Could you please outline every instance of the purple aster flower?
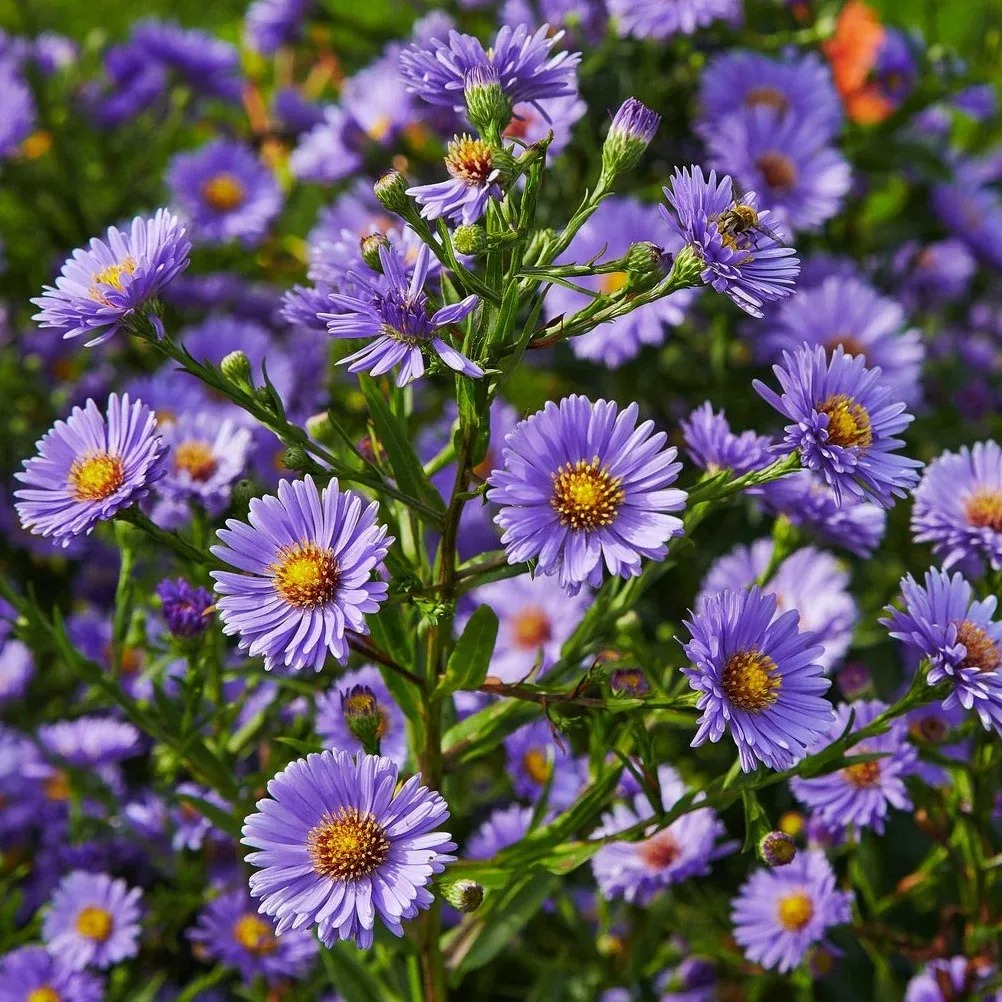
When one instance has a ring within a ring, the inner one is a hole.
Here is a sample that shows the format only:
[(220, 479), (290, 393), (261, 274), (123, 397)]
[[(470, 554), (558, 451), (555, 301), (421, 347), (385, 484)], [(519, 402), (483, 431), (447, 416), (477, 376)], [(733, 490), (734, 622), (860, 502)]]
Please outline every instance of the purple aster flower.
[(393, 247), (381, 246), (378, 250), (383, 273), (377, 281), (356, 274), (353, 279), (364, 289), (365, 298), (333, 294), (329, 300), (343, 312), (319, 315), (326, 320), (329, 332), (337, 338), (360, 338), (375, 339), (364, 348), (341, 360), (339, 364), (347, 364), (350, 372), (368, 372), (373, 376), (380, 375), (399, 365), (396, 383), (401, 387), (424, 374), (425, 365), (421, 347), (429, 348), (450, 368), (472, 378), (482, 378), (484, 371), (438, 335), (439, 329), (461, 322), (478, 306), (479, 298), (472, 295), (455, 304), (447, 305), (430, 314), (428, 298), (423, 290), (428, 274), (429, 247), (422, 245), (409, 283), (400, 254)]
[(843, 118), (842, 104), (832, 81), (830, 68), (817, 53), (786, 53), (778, 60), (750, 50), (737, 50), (723, 53), (710, 61), (700, 76), (701, 119), (697, 127), (704, 136), (710, 137), (723, 119), (736, 112), (757, 108), (768, 108), (784, 119), (788, 115), (799, 121), (811, 121), (817, 125), (819, 134), (823, 139), (833, 138), (840, 129)]
[(829, 134), (823, 124), (813, 119), (800, 119), (792, 115), (779, 115), (771, 108), (755, 107), (731, 115), (716, 124), (706, 139), (711, 166), (729, 172), (742, 186), (757, 191), (761, 205), (772, 212), (771, 218), (792, 231), (814, 231), (837, 213), (851, 185), (851, 173), (848, 163), (829, 142)]
[[(808, 779), (793, 777), (790, 782), (793, 795), (827, 825), (853, 825), (860, 829), (870, 827), (882, 834), (889, 807), (906, 810), (912, 807), (903, 779), (917, 771), (917, 753), (908, 740), (907, 723), (900, 718), (891, 722), (887, 731), (858, 743), (849, 750), (848, 755), (880, 755), (873, 760), (855, 763), (833, 772)], [(858, 731), (876, 719), (887, 707), (879, 700), (842, 703), (837, 709), (831, 728), (811, 749), (812, 753), (820, 752), (843, 735), (852, 716), (852, 732)]]
[(1001, 1002), (1002, 993), (983, 986), (995, 972), (994, 967), (981, 959), (960, 955), (947, 959), (936, 959), (929, 962), (924, 969), (909, 981), (903, 1002), (957, 1002), (964, 999), (980, 1002)]
[(271, 107), (274, 117), (280, 124), (283, 131), (297, 137), (324, 121), (324, 108), (319, 104), (307, 98), (300, 90), (293, 86), (283, 86), (277, 88), (272, 99)]
[(321, 941), (330, 948), (336, 940), (351, 939), (364, 950), (371, 946), (376, 915), (397, 937), (403, 934), (401, 923), (431, 905), (433, 897), (427, 887), (433, 875), (443, 871), (456, 847), (446, 833), (435, 829), (449, 817), (448, 806), (439, 794), (421, 785), (419, 773), (398, 788), (398, 768), (386, 758), (327, 751), (291, 763), (268, 784), (269, 797), (258, 802), (257, 812), (246, 819), (242, 843), (260, 851), (249, 853), (247, 861), (260, 869), (249, 878), (251, 895), (261, 899), (260, 912), (277, 918), (276, 935), (316, 923)]
[(448, 145), (445, 163), (452, 180), (409, 188), (406, 193), (411, 196), (422, 206), (421, 216), (430, 219), (444, 217), (465, 225), (473, 224), (483, 216), (489, 199), (500, 200), (503, 192), (498, 182), (500, 171), (495, 165), (491, 147), (481, 139), (464, 135), (455, 137)]
[(301, 136), (289, 159), (289, 168), (298, 180), (331, 184), (349, 177), (361, 168), (364, 162), (362, 155), (353, 148), (351, 131), (352, 121), (343, 108), (334, 104), (325, 109), (323, 120)]
[(785, 446), (799, 452), (802, 465), (821, 474), (832, 489), (838, 502), (847, 496), (859, 500), (869, 499), (884, 508), (893, 507), (895, 497), (902, 497), (917, 484), (922, 463), (896, 454), (904, 441), (894, 437), (914, 420), (883, 380), (881, 368), (867, 368), (865, 358), (845, 354), (843, 347), (836, 347), (829, 360), (824, 347), (802, 345), (793, 352), (783, 352), (782, 363), (772, 368), (784, 391), (782, 398), (757, 379), (753, 384), (760, 397), (793, 422), (786, 426)]
[(502, 131), (502, 137), (527, 146), (546, 138), (552, 131), (553, 139), (547, 150), (547, 158), (557, 156), (566, 148), (571, 139), (574, 126), (586, 114), (587, 106), (576, 91), (563, 97), (549, 99), (531, 104), (524, 102), (515, 104), (510, 122)]
[(144, 46), (133, 41), (109, 48), (104, 57), (104, 72), (107, 83), (90, 85), (85, 93), (88, 110), (99, 125), (110, 128), (135, 118), (153, 104), (166, 88), (166, 71), (162, 62), (151, 60)]
[[(570, 345), (576, 356), (598, 361), (612, 369), (639, 355), (644, 346), (658, 346), (664, 342), (667, 328), (678, 326), (685, 320), (698, 294), (696, 289), (684, 289), (645, 305), (612, 322), (602, 324), (587, 334), (571, 339)], [(558, 258), (557, 264), (569, 264), (601, 256), (609, 260), (625, 255), (633, 243), (657, 235), (659, 223), (656, 208), (629, 198), (609, 197), (576, 235), (567, 251)], [(549, 320), (574, 313), (591, 305), (594, 300), (589, 296), (561, 286), (554, 286), (546, 297), (544, 309)], [(576, 284), (606, 295), (616, 294), (626, 286), (629, 275), (624, 271), (616, 271), (574, 280)], [(673, 232), (666, 251), (677, 253), (682, 247), (682, 241)]]
[[(606, 32), (608, 14), (605, 8), (605, 0), (535, 0), (534, 4), (526, 0), (505, 0), (500, 13), (500, 22), (513, 26), (524, 24), (536, 27), (544, 23), (566, 29), (572, 37), (585, 39), (596, 44), (601, 42)], [(476, 0), (463, 0), (460, 6), (477, 6)]]
[(12, 701), (20, 699), (26, 692), (31, 679), (35, 672), (34, 659), (30, 649), (19, 640), (9, 639), (0, 643), (0, 708)]
[(256, 904), (243, 888), (224, 893), (210, 902), (200, 913), (196, 925), (189, 932), (189, 937), (210, 960), (238, 970), (243, 981), (249, 985), (260, 976), (272, 985), (284, 979), (302, 977), (308, 972), (317, 954), (317, 944), (310, 931), (305, 929), (287, 930), (280, 936), (276, 936), (274, 920), (259, 913)]
[(993, 727), (1002, 734), (1002, 623), (992, 620), (999, 600), (994, 594), (976, 601), (971, 584), (958, 573), (952, 575), (932, 568), (925, 576), (924, 586), (920, 585), (909, 575), (900, 582), (905, 604), (904, 613), (890, 606), (882, 623), (889, 628), (890, 635), (927, 658), (931, 665), (927, 680), (932, 685), (951, 679), (955, 687), (942, 705), (948, 710), (958, 705), (976, 712), (985, 728)]
[(76, 719), (41, 725), (38, 729), (39, 742), (51, 758), (57, 759), (79, 768), (90, 768), (117, 762), (134, 756), (143, 751), (139, 732), (132, 724), (109, 717), (85, 716)]
[[(793, 552), (778, 565), (762, 588), (763, 594), (776, 595), (776, 616), (790, 609), (796, 610), (800, 617), (800, 629), (814, 634), (814, 640), (825, 649), (817, 661), (827, 672), (842, 659), (851, 641), (860, 613), (849, 589), (849, 571), (830, 554), (811, 547), (804, 547)], [(710, 594), (749, 587), (761, 579), (771, 565), (774, 546), (772, 539), (762, 539), (749, 546), (739, 546), (713, 564), (704, 581), (696, 607)]]
[(214, 601), (210, 592), (203, 588), (194, 586), (181, 577), (175, 580), (164, 579), (157, 587), (156, 594), (161, 602), (162, 614), (169, 630), (175, 637), (188, 638), (199, 635), (206, 629), (210, 621), (207, 613)]
[(36, 110), (32, 94), (15, 65), (11, 62), (0, 60), (0, 92), (4, 94), (2, 114), (0, 112), (0, 158), (4, 158), (16, 152), (20, 145), (31, 133), (35, 127)]
[(871, 503), (846, 497), (836, 500), (831, 488), (818, 476), (806, 470), (800, 470), (764, 485), (753, 492), (760, 496), (764, 505), (768, 510), (785, 516), (795, 525), (805, 528), (816, 534), (826, 544), (842, 547), (862, 557), (869, 557), (881, 543), (886, 529), (887, 516), (885, 510)]
[(934, 308), (966, 295), (977, 270), (977, 262), (965, 244), (960, 240), (951, 238), (922, 245), (912, 240), (904, 244), (893, 257), (892, 267), (897, 283), (898, 296), (913, 308)]
[(152, 219), (135, 218), (128, 233), (110, 226), (104, 240), (93, 238), (87, 249), (77, 249), (63, 265), (54, 287), (45, 285), (42, 296), (31, 300), (41, 311), (33, 316), (41, 327), (57, 330), (66, 338), (82, 335), (92, 336), (86, 346), (99, 344), (133, 322), (137, 314), (145, 314), (150, 322), (162, 333), (162, 325), (156, 313), (154, 300), (171, 281), (188, 266), (189, 243), (183, 225), (165, 209), (159, 209)]
[(824, 652), (812, 634), (799, 631), (799, 615), (794, 609), (777, 616), (777, 598), (754, 587), (749, 590), (717, 592), (706, 597), (686, 625), (693, 639), (683, 647), (693, 666), (682, 669), (693, 689), (700, 693), (697, 706), (703, 711), (692, 747), (708, 741), (717, 742), (728, 728), (737, 746), (742, 770), (749, 773), (761, 762), (775, 770), (787, 769), (803, 758), (810, 746), (829, 729), (833, 708), (822, 695), (831, 685), (818, 661)]
[(740, 22), (742, 15), (742, 6), (739, 0), (670, 0), (666, 4), (665, 0), (608, 0), (609, 15), (618, 34), (622, 37), (647, 38), (663, 40), (679, 34), (691, 35), (716, 20), (722, 20), (735, 24)]
[(723, 176), (718, 185), (716, 173), (712, 170), (706, 180), (701, 168), (695, 166), (689, 169), (677, 169), (664, 193), (675, 215), (662, 205), (662, 214), (703, 262), (702, 279), (718, 292), (725, 294), (747, 313), (761, 318), (763, 303), (784, 299), (791, 295), (800, 268), (794, 249), (781, 244), (771, 230), (769, 209), (757, 210), (754, 192), (734, 198), (731, 177)]
[(197, 274), (184, 274), (173, 282), (165, 294), (166, 299), (180, 308), (203, 314), (208, 312), (225, 310), (242, 320), (266, 321), (275, 322), (281, 303), (281, 290), (269, 283), (249, 281), (241, 276), (228, 272), (219, 271)]
[(42, 925), (42, 939), (49, 951), (71, 969), (80, 970), (88, 966), (108, 968), (138, 953), (142, 891), (138, 888), (129, 889), (124, 880), (113, 879), (107, 875), (73, 871), (61, 880), (53, 895)]
[(771, 448), (773, 444), (770, 438), (748, 430), (739, 434), (732, 433), (724, 411), (715, 414), (709, 401), (694, 410), (680, 424), (688, 453), (697, 466), (712, 473), (727, 469), (738, 475), (764, 468), (772, 462)]
[(272, 55), (282, 46), (295, 40), (299, 36), (312, 0), (254, 0), (245, 13), (244, 32), (245, 40), (249, 47), (264, 55)]
[(977, 442), (972, 448), (964, 446), (957, 452), (945, 452), (929, 464), (915, 492), (911, 528), (917, 542), (929, 542), (947, 570), (964, 560), (975, 566), (985, 561), (995, 570), (1002, 568), (1002, 449), (995, 441)]
[(717, 989), (717, 970), (713, 961), (703, 957), (688, 956), (676, 968), (667, 970), (657, 979), (658, 1002), (717, 1002), (719, 997)]
[(24, 462), (24, 469), (15, 476), (26, 486), (15, 492), (17, 513), (24, 528), (40, 536), (51, 536), (65, 547), (72, 538), (90, 533), (94, 526), (147, 496), (151, 485), (165, 475), (166, 445), (156, 431), (156, 421), (151, 411), (139, 401), (132, 403), (129, 396), (110, 395), (104, 416), (92, 399), (87, 401), (86, 409), (74, 408), (67, 421), (58, 421), (36, 445), (39, 454)]
[(559, 658), (561, 649), (578, 625), (592, 602), (591, 592), (585, 589), (573, 597), (554, 587), (547, 578), (523, 575), (516, 578), (489, 583), (471, 591), (469, 596), (472, 602), (489, 606), (498, 616), (499, 630), (490, 666), (490, 674), (506, 683), (520, 682), (536, 670), (536, 676), (542, 676)]
[(386, 148), (392, 147), (407, 126), (421, 124), (421, 119), (415, 115), (412, 97), (398, 71), (399, 46), (390, 45), (384, 55), (345, 81), (340, 94), (341, 105), (350, 119), (349, 129), (356, 145), (366, 140)]
[(506, 438), (502, 457), (504, 468), (490, 473), (488, 499), (502, 507), (494, 521), (505, 531), (502, 540), (510, 564), (537, 558), (537, 570), (544, 575), (557, 575), (561, 586), (573, 596), (585, 582), (597, 588), (603, 578), (603, 563), (611, 575), (629, 578), (640, 574), (642, 558), (664, 560), (668, 540), (683, 533), (683, 521), (670, 513), (684, 509), (686, 492), (671, 488), (681, 468), (675, 447), (665, 448), (666, 433), (653, 433), (653, 421), (637, 424), (639, 409), (635, 403), (620, 412), (616, 403), (573, 395), (558, 403), (548, 402), (543, 410), (517, 425)]
[(908, 39), (904, 34), (887, 26), (882, 26), (882, 40), (872, 72), (872, 79), (877, 91), (893, 109), (899, 107), (913, 91), (917, 74), (917, 69)]
[(352, 690), (358, 687), (366, 687), (375, 700), (380, 722), (377, 729), (381, 755), (391, 761), (399, 768), (403, 768), (408, 758), (408, 742), (406, 718), (387, 687), (378, 669), (373, 666), (365, 666), (355, 671), (347, 672), (338, 679), (337, 688), (322, 694), (315, 700), (316, 730), (327, 748), (347, 751), (355, 755), (363, 750), (361, 742), (350, 729), (347, 716), (351, 709), (347, 702), (351, 700)]
[(529, 831), (534, 814), (534, 808), (513, 804), (506, 807), (495, 809), (487, 819), (475, 830), (466, 843), (464, 857), (471, 859), (490, 859), (502, 850), (519, 842)]
[(173, 206), (189, 225), (192, 239), (200, 244), (220, 244), (235, 240), (247, 248), (256, 245), (264, 238), (282, 203), (282, 195), (272, 171), (263, 163), (252, 149), (240, 143), (219, 138), (194, 151), (175, 155), (168, 165), (167, 181)]
[(101, 1002), (105, 997), (104, 986), (100, 978), (92, 973), (74, 970), (66, 965), (63, 956), (54, 956), (41, 946), (23, 946), (0, 957), (0, 1002)]
[(240, 73), (240, 55), (236, 47), (204, 31), (193, 29), (184, 29), (175, 23), (146, 19), (134, 25), (132, 40), (145, 51), (147, 58), (161, 63), (178, 74), (193, 91), (232, 102), (240, 101), (243, 83)]
[(800, 965), (811, 946), (823, 942), (830, 927), (850, 921), (852, 893), (837, 891), (835, 875), (825, 855), (816, 849), (799, 853), (790, 865), (776, 869), (757, 869), (741, 888), (732, 908), (735, 938), (744, 950), (746, 958), (767, 968), (787, 972)]
[(326, 322), (320, 319), (320, 314), (326, 313), (330, 306), (330, 296), (334, 291), (333, 287), (324, 282), (318, 282), (315, 287), (295, 285), (284, 293), (281, 312), (282, 318), (291, 326), (318, 333), (327, 333)]
[[(632, 904), (645, 906), (668, 887), (693, 877), (707, 875), (713, 860), (732, 850), (734, 845), (719, 847), (718, 842), (726, 830), (713, 810), (702, 808), (683, 815), (666, 827), (659, 829), (654, 822), (641, 841), (617, 841), (604, 845), (592, 859), (592, 867), (601, 895), (610, 900), (621, 898)], [(653, 820), (654, 812), (647, 793), (639, 791), (629, 804), (617, 804), (602, 817), (601, 826), (592, 837), (613, 836), (649, 818)], [(662, 806), (670, 811), (689, 791), (672, 766), (662, 765), (657, 769)]]
[(520, 727), (505, 738), (504, 743), (509, 773), (517, 796), (536, 802), (547, 791), (547, 805), (554, 811), (564, 810), (572, 804), (587, 780), (587, 768), (584, 762), (576, 758), (555, 739), (548, 719), (538, 719)]
[(905, 310), (895, 301), (879, 294), (865, 282), (857, 278), (831, 276), (818, 285), (800, 291), (771, 314), (758, 341), (763, 358), (773, 362), (784, 351), (795, 351), (801, 343), (812, 347), (820, 344), (829, 354), (840, 345), (847, 355), (863, 357), (868, 368), (880, 366), (884, 382), (897, 398), (912, 406), (921, 396), (921, 373), (925, 352), (920, 332), (914, 328), (906, 328)]
[(994, 188), (984, 182), (975, 164), (964, 162), (959, 165), (951, 182), (935, 185), (931, 192), (931, 203), (934, 213), (957, 238), (965, 241), (975, 255), (988, 266), (997, 269), (1002, 268), (1002, 199)]
[[(172, 813), (175, 829), (172, 838), (172, 848), (176, 852), (186, 849), (198, 851), (208, 839), (220, 839), (224, 835), (214, 825), (212, 821), (200, 811), (197, 805), (179, 797), (178, 806)], [(183, 782), (177, 788), (177, 794), (195, 798), (205, 801), (224, 811), (230, 811), (230, 806), (217, 793), (190, 782)]]
[(336, 479), (319, 492), (311, 476), (302, 481), (279, 483), (278, 495), (252, 499), (247, 524), (231, 518), (217, 534), (222, 544), (211, 547), (211, 553), (240, 572), (212, 571), (219, 597), (217, 607), (225, 635), (239, 634), (239, 646), (252, 657), (263, 656), (266, 670), (280, 665), (321, 670), (329, 653), (344, 665), (349, 655), (346, 630), (365, 635), (369, 632), (363, 614), (376, 612), (388, 593), (387, 583), (371, 579), (393, 540), (377, 522), (378, 502), (363, 509), (363, 499), (350, 491), (341, 491)]

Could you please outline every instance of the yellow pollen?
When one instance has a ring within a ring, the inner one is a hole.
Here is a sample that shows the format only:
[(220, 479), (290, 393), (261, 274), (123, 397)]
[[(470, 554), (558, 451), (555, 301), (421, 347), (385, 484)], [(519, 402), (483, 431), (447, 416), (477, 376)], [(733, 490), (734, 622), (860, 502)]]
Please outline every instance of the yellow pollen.
[(640, 858), (650, 867), (656, 869), (664, 869), (671, 865), (680, 857), (682, 850), (678, 843), (671, 833), (663, 830), (640, 844), (639, 851)]
[(793, 161), (785, 155), (775, 151), (763, 153), (755, 162), (767, 185), (775, 191), (785, 192), (792, 188), (797, 180), (797, 170)]
[(64, 772), (57, 770), (47, 779), (43, 782), (43, 791), (46, 799), (55, 802), (63, 802), (69, 799), (71, 793), (68, 777)]
[(187, 472), (192, 479), (201, 482), (207, 481), (216, 470), (218, 465), (213, 453), (212, 446), (207, 442), (195, 439), (180, 442), (173, 450), (174, 468), (175, 472)]
[(967, 521), (971, 526), (979, 528), (989, 528), (997, 532), (1002, 532), (1002, 490), (992, 489), (983, 489), (974, 492), (967, 497), (964, 508)]
[(126, 257), (123, 261), (106, 267), (92, 275), (88, 295), (93, 299), (108, 306), (109, 301), (100, 286), (109, 286), (119, 292), (123, 289), (122, 278), (123, 274), (131, 276), (135, 271), (137, 266), (135, 260), (131, 257)]
[(365, 692), (358, 692), (350, 695), (346, 698), (344, 712), (349, 715), (368, 716), (376, 712), (378, 708), (378, 704), (375, 698), (371, 693)]
[(996, 671), (1002, 662), (1002, 653), (997, 645), (984, 630), (966, 619), (957, 625), (957, 639), (966, 649), (965, 657), (958, 667), (965, 668), (975, 668), (984, 673), (991, 673)]
[(105, 909), (94, 906), (89, 906), (82, 909), (76, 917), (76, 929), (84, 937), (100, 942), (104, 942), (110, 937), (113, 927), (113, 920), (111, 914)]
[(272, 925), (258, 914), (248, 913), (243, 915), (238, 919), (233, 928), (233, 935), (238, 944), (249, 952), (258, 956), (262, 956), (272, 953), (279, 945)]
[(68, 475), (68, 483), (73, 489), (74, 499), (78, 501), (97, 501), (104, 500), (116, 491), (124, 482), (124, 471), (121, 459), (106, 452), (91, 452), (77, 459), (73, 462)]
[(778, 825), (779, 830), (790, 836), (797, 836), (803, 831), (805, 824), (803, 816), (795, 811), (790, 811), (785, 813), (780, 817)]
[(49, 985), (43, 985), (30, 991), (27, 996), (26, 1002), (61, 1002), (62, 998), (61, 994), (55, 989)]
[(219, 212), (231, 212), (243, 204), (245, 197), (244, 189), (240, 182), (234, 175), (224, 172), (213, 176), (202, 185), (201, 194), (204, 202), (213, 209)]
[(828, 443), (845, 448), (855, 447), (864, 451), (872, 445), (873, 437), (871, 424), (868, 412), (863, 406), (845, 394), (836, 394), (828, 397), (817, 405), (817, 409), (828, 416)]
[(307, 850), (316, 873), (336, 881), (355, 881), (372, 873), (387, 859), (392, 844), (372, 814), (363, 814), (356, 808), (342, 808), (334, 815), (328, 815), (307, 835)]
[(875, 760), (854, 764), (843, 769), (842, 774), (848, 783), (856, 789), (868, 789), (878, 785), (881, 777), (881, 768), (879, 760)]
[(552, 631), (552, 626), (550, 618), (544, 610), (537, 606), (529, 606), (519, 611), (514, 618), (512, 629), (513, 638), (516, 646), (523, 649), (535, 650), (551, 639)]
[(605, 295), (612, 295), (618, 292), (624, 288), (628, 281), (629, 277), (628, 272), (618, 271), (606, 273), (600, 276), (599, 283), (600, 291)]
[(777, 915), (780, 925), (789, 932), (798, 932), (804, 929), (814, 916), (814, 907), (811, 899), (805, 891), (799, 890), (783, 896), (779, 900), (777, 907)]
[(842, 347), (846, 355), (867, 357), (865, 348), (859, 340), (851, 334), (844, 333), (835, 335), (828, 340), (825, 346), (829, 359), (837, 347)]
[(313, 608), (328, 603), (337, 591), (340, 575), (338, 564), (331, 550), (319, 547), (316, 543), (305, 541), (294, 546), (286, 546), (278, 551), (278, 559), (271, 569), (276, 590), (289, 604), (298, 608)]
[(625, 494), (621, 488), (621, 480), (612, 476), (605, 467), (600, 467), (599, 459), (595, 456), (590, 463), (583, 460), (565, 464), (553, 476), (553, 493), (550, 500), (551, 505), (557, 513), (560, 524), (577, 531), (588, 531), (613, 524), (619, 506), (625, 499)]
[(451, 176), (471, 187), (484, 187), (494, 170), (493, 155), (490, 147), (481, 140), (465, 135), (456, 138), (448, 144), (445, 160), (446, 166)]
[(750, 89), (745, 97), (744, 103), (746, 107), (766, 107), (783, 114), (789, 109), (790, 103), (786, 95), (777, 89), (769, 86), (761, 86)]
[(386, 138), (390, 130), (393, 121), (391, 116), (385, 114), (377, 117), (367, 131), (368, 137), (375, 141), (380, 142)]
[(552, 765), (545, 751), (541, 748), (532, 748), (523, 756), (522, 764), (530, 778), (536, 783), (542, 786), (548, 781), (552, 771)]
[(722, 686), (729, 701), (740, 709), (752, 713), (760, 712), (776, 702), (782, 681), (776, 663), (768, 656), (754, 649), (736, 652), (729, 657), (724, 667), (722, 679)]

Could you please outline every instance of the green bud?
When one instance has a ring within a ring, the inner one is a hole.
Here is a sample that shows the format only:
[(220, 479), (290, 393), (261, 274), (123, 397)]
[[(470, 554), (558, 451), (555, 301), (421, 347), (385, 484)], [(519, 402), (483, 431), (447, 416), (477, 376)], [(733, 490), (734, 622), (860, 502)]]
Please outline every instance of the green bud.
[(356, 685), (341, 694), (341, 707), (343, 716), (350, 731), (359, 741), (367, 754), (379, 755), (381, 735), (384, 727), (383, 716), (377, 700), (370, 687), (362, 685)]
[(404, 215), (412, 205), (406, 193), (409, 184), (406, 178), (398, 171), (392, 170), (382, 175), (376, 182), (373, 189), (375, 196), (381, 205), (389, 211), (399, 215)]
[(287, 470), (304, 471), (311, 468), (312, 462), (304, 449), (298, 445), (294, 445), (285, 449), (282, 455), (282, 464)]
[(692, 246), (687, 245), (675, 256), (671, 272), (671, 278), (674, 291), (704, 284), (701, 275), (704, 267), (702, 259)]
[(476, 224), (472, 225), (462, 225), (453, 232), (453, 245), (458, 253), (465, 255), (476, 255), (482, 253), (486, 248), (487, 243), (486, 232), (482, 226)]
[(626, 256), (629, 291), (641, 291), (654, 285), (665, 276), (665, 254), (662, 248), (648, 240), (632, 244)]
[(556, 230), (549, 228), (545, 228), (536, 231), (531, 234), (524, 256), (524, 263), (528, 265), (534, 264), (549, 245), (556, 241), (558, 236)]
[(503, 91), (497, 71), (493, 68), (477, 66), (472, 68), (465, 81), (464, 92), (468, 119), (482, 135), (491, 139), (494, 145), (499, 145), (501, 133), (510, 123), (513, 112), (512, 103)]
[(465, 879), (443, 886), (441, 890), (442, 896), (451, 906), (463, 913), (471, 913), (476, 911), (481, 905), (484, 895), (484, 889), (482, 885), (472, 880)]
[(382, 233), (374, 233), (363, 237), (360, 241), (360, 253), (362, 258), (371, 269), (382, 274), (382, 267), (379, 254), (380, 247), (389, 247), (389, 240)]
[(325, 444), (330, 444), (336, 441), (333, 431), (331, 420), (327, 412), (320, 412), (307, 418), (305, 422), (306, 431), (313, 440)]
[(634, 98), (628, 98), (614, 117), (602, 151), (603, 173), (612, 176), (634, 169), (638, 164), (660, 125), (660, 116)]
[(234, 484), (231, 494), (232, 499), (235, 506), (242, 509), (246, 509), (253, 498), (259, 496), (260, 492), (256, 484), (249, 477), (238, 481)]
[(225, 355), (220, 364), (220, 368), (223, 375), (228, 381), (249, 391), (253, 389), (253, 381), (251, 365), (247, 355), (241, 350), (237, 350)]

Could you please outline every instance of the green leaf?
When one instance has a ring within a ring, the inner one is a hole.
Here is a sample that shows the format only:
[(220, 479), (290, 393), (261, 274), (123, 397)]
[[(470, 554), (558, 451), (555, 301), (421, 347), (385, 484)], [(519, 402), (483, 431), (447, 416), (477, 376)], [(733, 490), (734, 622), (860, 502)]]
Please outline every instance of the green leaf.
[(374, 972), (359, 959), (363, 954), (352, 946), (342, 942), (331, 948), (320, 947), (321, 960), (330, 985), (336, 985), (340, 994), (354, 1002), (396, 1002), (400, 997), (399, 993), (390, 990), (384, 979), (377, 977)]
[(481, 605), (473, 613), (449, 657), (446, 671), (438, 687), (438, 695), (447, 695), (460, 690), (476, 690), (482, 685), (487, 675), (496, 640), (499, 625), (497, 616), (489, 606)]
[(507, 700), (493, 704), (462, 720), (447, 731), (443, 739), (443, 752), (453, 766), (465, 764), (496, 748), (505, 737), (538, 714), (538, 709), (534, 705), (513, 700)]

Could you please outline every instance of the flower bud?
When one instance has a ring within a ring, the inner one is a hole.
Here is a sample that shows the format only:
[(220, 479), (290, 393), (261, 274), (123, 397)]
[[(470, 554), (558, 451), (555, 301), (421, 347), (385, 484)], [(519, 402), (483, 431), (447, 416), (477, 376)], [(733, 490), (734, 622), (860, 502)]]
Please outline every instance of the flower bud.
[(650, 686), (643, 671), (639, 668), (621, 668), (613, 671), (609, 681), (611, 691), (615, 695), (620, 697), (641, 699), (650, 694)]
[(175, 636), (181, 638), (188, 638), (196, 636), (205, 630), (209, 624), (214, 601), (212, 594), (203, 588), (193, 586), (186, 580), (180, 578), (176, 580), (165, 579), (157, 586), (156, 593), (160, 599), (163, 616), (169, 631)]
[(389, 247), (389, 240), (382, 233), (374, 233), (363, 237), (360, 241), (360, 253), (363, 260), (369, 268), (382, 274), (382, 267), (379, 254), (380, 247)]
[(660, 246), (648, 241), (641, 241), (631, 245), (626, 256), (626, 262), (628, 278), (628, 288), (632, 291), (641, 291), (652, 287), (666, 275), (666, 253)]
[(389, 211), (399, 215), (406, 214), (411, 204), (406, 194), (409, 184), (406, 178), (398, 171), (392, 170), (382, 175), (376, 182), (373, 189), (375, 196), (381, 205)]
[(484, 895), (484, 890), (481, 884), (471, 880), (464, 879), (444, 886), (441, 893), (444, 899), (457, 910), (463, 913), (470, 913), (476, 911), (481, 905)]
[(661, 117), (632, 96), (626, 100), (614, 117), (602, 151), (603, 172), (611, 176), (634, 169), (638, 165), (643, 154), (653, 138), (660, 124)]
[(251, 479), (245, 478), (236, 482), (232, 488), (231, 497), (234, 504), (238, 509), (246, 509), (253, 498), (259, 496), (260, 491)]
[(487, 65), (476, 65), (471, 68), (465, 79), (464, 92), (468, 119), (484, 137), (499, 143), (501, 133), (511, 120), (513, 109), (512, 103), (503, 91), (497, 69)]
[(482, 226), (475, 224), (459, 226), (453, 233), (453, 246), (458, 253), (465, 255), (476, 255), (482, 253), (486, 248), (487, 240), (485, 231)]
[(321, 412), (310, 416), (306, 419), (305, 424), (306, 431), (313, 440), (324, 444), (328, 444), (332, 443), (336, 440), (332, 433), (332, 424), (328, 412)]
[(687, 245), (675, 256), (671, 272), (673, 291), (696, 286), (702, 284), (702, 274), (704, 267), (702, 259), (692, 246)]
[(358, 739), (366, 753), (378, 755), (380, 751), (380, 741), (383, 719), (378, 702), (371, 688), (364, 685), (356, 685), (340, 695), (343, 717), (351, 733)]
[(797, 851), (793, 838), (789, 835), (781, 831), (769, 831), (758, 841), (758, 854), (762, 861), (771, 867), (778, 867), (788, 865), (794, 860)]
[(220, 364), (220, 369), (224, 377), (230, 382), (247, 390), (253, 389), (252, 371), (250, 362), (246, 353), (241, 350), (235, 350), (224, 357)]
[(309, 457), (303, 448), (298, 445), (294, 445), (285, 449), (282, 455), (282, 464), (287, 470), (304, 471), (310, 468), (312, 464)]

